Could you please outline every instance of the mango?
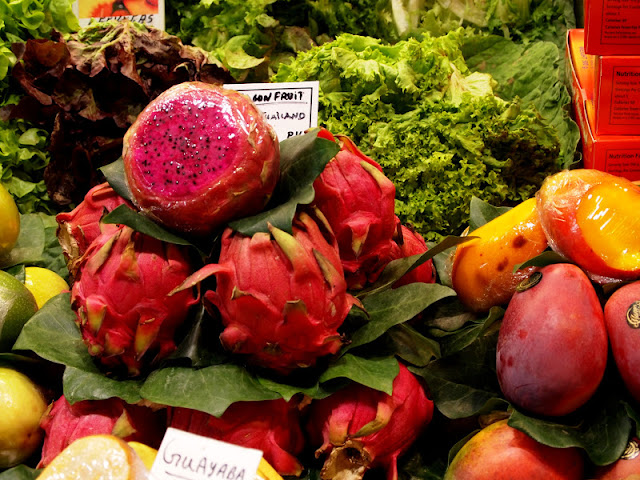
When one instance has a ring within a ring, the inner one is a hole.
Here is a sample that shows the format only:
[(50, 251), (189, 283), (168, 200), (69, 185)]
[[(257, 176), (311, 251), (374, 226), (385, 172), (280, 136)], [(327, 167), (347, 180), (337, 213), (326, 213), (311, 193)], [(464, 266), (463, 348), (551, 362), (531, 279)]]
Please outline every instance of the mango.
[(496, 370), (499, 383), (505, 398), (518, 407), (536, 414), (548, 416), (561, 416), (571, 413), (586, 403), (592, 396), (603, 378), (608, 354), (608, 342), (603, 310), (593, 284), (580, 268), (572, 264), (559, 263), (543, 267), (519, 285), (505, 312), (498, 336), (496, 363)]
[(640, 281), (636, 281), (620, 288), (613, 293), (606, 302), (604, 310), (606, 327), (611, 345), (612, 354), (621, 377), (631, 395), (640, 402)]
[(475, 230), (469, 234), (475, 238), (456, 247), (452, 265), (452, 285), (462, 303), (471, 310), (477, 312), (488, 311), (491, 307), (506, 304), (514, 293), (517, 285), (534, 271), (536, 267), (531, 267), (514, 272), (514, 266), (540, 254), (547, 248), (547, 241), (536, 211), (536, 200), (532, 198), (523, 202), (512, 209)]
[(640, 278), (640, 236), (636, 235), (640, 228), (640, 217), (636, 214), (640, 209), (640, 187), (628, 180), (602, 171), (588, 169), (565, 170), (546, 178), (536, 195), (537, 207), (542, 225), (552, 249), (581, 267), (593, 281), (601, 284)]
[(526, 434), (508, 425), (508, 420), (501, 420), (484, 428), (474, 435), (457, 453), (445, 473), (444, 480), (511, 480), (515, 479), (538, 480), (577, 480), (583, 478), (584, 462), (580, 453), (576, 448), (554, 448), (540, 443)]

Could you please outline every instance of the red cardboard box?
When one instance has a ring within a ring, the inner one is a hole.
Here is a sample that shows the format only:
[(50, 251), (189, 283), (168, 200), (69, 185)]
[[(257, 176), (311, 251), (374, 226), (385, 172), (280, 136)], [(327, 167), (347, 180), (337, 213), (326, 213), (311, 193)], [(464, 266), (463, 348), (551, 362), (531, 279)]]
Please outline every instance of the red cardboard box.
[(584, 10), (585, 52), (591, 55), (640, 55), (640, 0), (584, 0)]
[[(597, 135), (594, 131), (595, 113), (593, 97), (593, 92), (588, 92), (580, 82), (578, 74), (580, 67), (575, 64), (571, 49), (579, 48), (579, 34), (573, 34), (571, 30), (567, 36), (568, 45), (566, 51), (567, 70), (569, 75), (569, 88), (572, 94), (575, 118), (581, 134), (582, 143), (583, 163), (584, 168), (591, 168), (600, 170), (636, 181), (640, 180), (640, 135)], [(583, 78), (589, 78), (588, 71), (580, 73)]]
[(595, 91), (594, 96), (596, 117), (595, 122), (595, 133), (599, 135), (613, 134), (618, 135), (640, 135), (640, 56), (596, 56), (595, 80)]

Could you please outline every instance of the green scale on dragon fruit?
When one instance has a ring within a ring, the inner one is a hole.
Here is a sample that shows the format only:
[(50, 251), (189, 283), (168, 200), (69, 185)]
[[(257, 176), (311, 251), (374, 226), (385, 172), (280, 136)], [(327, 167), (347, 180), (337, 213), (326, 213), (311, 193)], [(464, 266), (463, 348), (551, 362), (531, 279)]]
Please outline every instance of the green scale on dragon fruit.
[(170, 88), (148, 104), (125, 134), (123, 146), (124, 170), (134, 203), (143, 213), (172, 230), (195, 236), (208, 236), (228, 221), (257, 213), (263, 209), (272, 194), (279, 176), (280, 157), (279, 146), (275, 132), (252, 101), (246, 96), (233, 90), (200, 82), (185, 82)]

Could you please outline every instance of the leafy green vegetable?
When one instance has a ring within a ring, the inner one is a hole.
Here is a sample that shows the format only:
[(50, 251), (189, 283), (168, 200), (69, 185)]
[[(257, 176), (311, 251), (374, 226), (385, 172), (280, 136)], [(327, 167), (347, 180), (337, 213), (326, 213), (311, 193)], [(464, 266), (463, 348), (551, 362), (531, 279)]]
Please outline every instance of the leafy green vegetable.
[(2, 114), (8, 118), (20, 118), (35, 122), (51, 134), (49, 147), (51, 155), (45, 180), (50, 197), (59, 206), (79, 203), (90, 188), (104, 180), (98, 168), (114, 161), (122, 154), (122, 139), (125, 132), (149, 101), (174, 84), (194, 80), (220, 84), (229, 79), (227, 73), (215, 59), (200, 49), (182, 43), (179, 39), (160, 30), (127, 21), (110, 21), (92, 24), (76, 33), (65, 35), (55, 33), (48, 39), (40, 41), (28, 40), (20, 46), (18, 60), (12, 71), (12, 77), (20, 87), (24, 96), (15, 105), (5, 105)]
[(0, 121), (0, 183), (12, 194), (21, 213), (43, 212), (51, 214), (56, 213), (55, 206), (48, 195), (43, 177), (44, 171), (50, 160), (50, 156), (46, 149), (48, 145), (49, 133), (43, 129), (31, 127), (29, 123), (23, 120), (11, 120), (9, 121)]
[[(533, 195), (546, 176), (563, 168), (576, 152), (577, 137), (563, 151), (558, 126), (571, 122), (564, 109), (570, 100), (554, 102), (542, 115), (533, 102), (521, 99), (537, 84), (522, 82), (513, 98), (501, 99), (493, 93), (512, 80), (500, 77), (499, 82), (486, 72), (472, 72), (461, 48), (475, 38), (470, 30), (459, 29), (437, 38), (411, 39), (388, 45), (374, 38), (343, 34), (334, 41), (300, 54), (294, 62), (282, 66), (272, 80), (277, 81), (319, 80), (321, 92), (319, 122), (334, 133), (347, 134), (362, 150), (380, 163), (385, 173), (396, 184), (396, 212), (403, 222), (413, 224), (428, 241), (438, 240), (444, 235), (459, 234), (468, 222), (470, 201), (473, 196), (496, 205), (513, 205)], [(560, 91), (566, 91), (559, 81), (559, 66), (552, 61), (543, 63), (545, 78), (555, 78), (555, 82), (545, 84), (561, 99)], [(510, 43), (505, 38), (493, 36), (482, 45)], [(500, 57), (500, 51), (494, 49), (495, 56)], [(493, 63), (503, 66), (498, 58)]]

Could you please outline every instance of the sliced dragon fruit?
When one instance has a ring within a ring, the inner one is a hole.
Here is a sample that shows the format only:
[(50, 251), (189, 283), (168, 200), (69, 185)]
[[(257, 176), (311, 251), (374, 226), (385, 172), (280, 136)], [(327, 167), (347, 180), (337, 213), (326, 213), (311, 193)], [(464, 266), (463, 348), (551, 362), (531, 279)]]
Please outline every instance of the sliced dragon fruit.
[(249, 97), (233, 90), (201, 82), (186, 82), (171, 87), (148, 104), (125, 134), (123, 148), (125, 174), (135, 205), (153, 219), (171, 229), (197, 236), (209, 235), (229, 220), (258, 213), (270, 198), (279, 176), (280, 153), (276, 133)]

